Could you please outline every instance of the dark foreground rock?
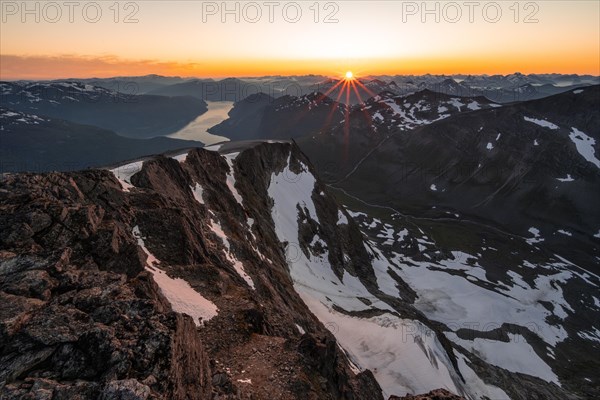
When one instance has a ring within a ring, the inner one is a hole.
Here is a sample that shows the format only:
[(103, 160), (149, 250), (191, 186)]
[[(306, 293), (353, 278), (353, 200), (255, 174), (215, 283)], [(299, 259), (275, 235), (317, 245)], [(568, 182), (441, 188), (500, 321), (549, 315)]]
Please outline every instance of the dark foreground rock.
[(3, 179), (0, 195), (2, 200), (0, 271), (0, 388), (3, 398), (67, 399), (88, 398), (115, 399), (147, 399), (151, 398), (206, 399), (211, 390), (209, 360), (190, 317), (172, 312), (149, 273), (143, 269), (145, 259), (127, 227), (130, 216), (125, 197), (109, 174), (95, 171), (71, 176), (62, 174), (9, 176)]

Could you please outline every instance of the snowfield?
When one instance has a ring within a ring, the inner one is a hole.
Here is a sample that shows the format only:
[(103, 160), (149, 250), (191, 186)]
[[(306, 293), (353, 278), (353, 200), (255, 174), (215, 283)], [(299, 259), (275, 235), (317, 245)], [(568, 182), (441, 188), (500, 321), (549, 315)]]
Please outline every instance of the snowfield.
[(508, 333), (509, 341), (505, 342), (486, 339), (477, 338), (473, 341), (463, 340), (459, 338), (454, 334), (447, 334), (448, 338), (472, 352), (479, 355), (490, 364), (495, 365), (513, 372), (522, 373), (539, 377), (548, 382), (553, 382), (560, 386), (558, 378), (549, 366), (535, 353), (533, 349), (527, 342), (522, 335)]
[(193, 194), (196, 201), (201, 204), (205, 204), (203, 196), (203, 190), (202, 186), (198, 183), (196, 183), (194, 187), (190, 186), (190, 190), (191, 189)]
[[(464, 386), (435, 334), (420, 322), (401, 318), (393, 314), (393, 308), (370, 293), (360, 280), (345, 271), (341, 280), (334, 273), (328, 260), (328, 250), (320, 254), (305, 254), (299, 247), (299, 221), (309, 218), (318, 224), (318, 218), (312, 197), (315, 192), (315, 179), (305, 166), (299, 174), (290, 170), (289, 165), (280, 173), (272, 175), (268, 191), (273, 203), (271, 213), (278, 238), (282, 243), (287, 243), (288, 262), (295, 289), (308, 307), (326, 327), (330, 327), (345, 352), (359, 370), (370, 369), (383, 389), (385, 399), (391, 394), (402, 395), (410, 393), (421, 393), (442, 387), (457, 393), (465, 393), (470, 398), (475, 398), (470, 393), (483, 393), (501, 398), (507, 398), (500, 389), (485, 384), (471, 372), (469, 379), (476, 387), (472, 392)], [(367, 249), (374, 257), (373, 266), (380, 288), (384, 293), (397, 297), (399, 293), (387, 270), (392, 266), (376, 248), (370, 249), (367, 245)], [(382, 310), (380, 315), (368, 318), (353, 317), (337, 311), (333, 307), (349, 311), (360, 311), (374, 308)], [(324, 242), (316, 234), (312, 241)], [(358, 298), (368, 299), (369, 306)]]
[[(395, 295), (382, 282), (391, 281), (390, 269), (419, 295), (413, 305), (430, 319), (441, 322), (450, 329), (444, 333), (451, 341), (493, 365), (512, 371), (535, 376), (545, 381), (560, 384), (557, 374), (546, 360), (555, 358), (554, 352), (557, 345), (567, 339), (568, 333), (562, 324), (565, 319), (576, 314), (574, 307), (565, 297), (564, 289), (571, 280), (582, 280), (594, 287), (599, 286), (591, 280), (592, 276), (557, 255), (547, 262), (534, 264), (525, 260), (514, 270), (505, 271), (508, 278), (498, 281), (489, 279), (485, 268), (479, 264), (481, 253), (471, 254), (453, 250), (451, 258), (434, 261), (421, 261), (397, 252), (392, 249), (411, 235), (404, 228), (396, 233), (394, 228), (364, 214), (349, 211), (350, 215), (358, 220), (369, 236), (378, 238), (377, 243), (368, 242), (372, 252), (377, 257), (373, 264), (379, 287), (385, 294)], [(480, 398), (483, 394), (490, 398), (509, 398), (500, 389), (486, 386), (467, 365), (465, 356), (455, 350), (461, 373), (466, 381), (466, 397)], [(522, 334), (508, 333), (508, 342), (480, 337), (476, 334), (459, 337), (456, 332), (467, 329), (476, 332), (490, 332), (504, 328), (505, 323), (523, 327), (545, 342), (545, 348), (535, 350)], [(582, 330), (577, 335), (589, 341), (600, 341), (600, 331)], [(421, 236), (412, 236), (423, 252), (433, 241), (421, 232)], [(543, 240), (538, 229), (532, 226), (529, 231), (533, 238), (523, 240), (531, 244), (538, 243)], [(595, 304), (585, 306), (591, 309), (599, 308), (600, 300), (594, 298)], [(560, 228), (554, 233), (569, 236), (570, 232)], [(539, 272), (532, 277), (527, 271), (536, 268)], [(492, 247), (480, 249), (484, 251), (498, 251)], [(389, 237), (398, 238), (390, 242)]]

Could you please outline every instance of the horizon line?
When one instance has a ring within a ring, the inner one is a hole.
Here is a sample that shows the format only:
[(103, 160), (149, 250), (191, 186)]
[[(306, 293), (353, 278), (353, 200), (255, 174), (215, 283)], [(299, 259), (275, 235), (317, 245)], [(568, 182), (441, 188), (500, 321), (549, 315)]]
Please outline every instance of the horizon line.
[[(337, 76), (314, 73), (300, 74), (276, 74), (254, 75), (195, 76), (171, 75), (167, 75), (152, 73), (138, 75), (134, 74), (130, 75), (116, 75), (76, 77), (71, 76), (59, 77), (39, 77), (33, 78), (11, 77), (2, 77), (0, 73), (0, 81), (12, 82), (27, 81), (71, 81), (97, 79), (136, 78), (154, 77), (161, 78), (170, 78), (186, 80), (194, 80), (192, 79), (206, 80), (210, 79), (220, 81), (228, 79), (256, 79), (274, 77), (321, 77), (329, 79), (343, 79)], [(600, 78), (600, 74), (596, 75), (589, 73), (541, 72), (523, 73), (516, 71), (507, 74), (497, 73), (396, 73), (374, 74), (366, 74), (361, 76), (357, 76), (356, 79), (387, 77), (408, 77), (412, 76), (417, 77), (423, 76), (446, 77), (489, 76), (500, 76), (521, 75), (525, 76), (546, 75), (569, 76), (570, 75)]]

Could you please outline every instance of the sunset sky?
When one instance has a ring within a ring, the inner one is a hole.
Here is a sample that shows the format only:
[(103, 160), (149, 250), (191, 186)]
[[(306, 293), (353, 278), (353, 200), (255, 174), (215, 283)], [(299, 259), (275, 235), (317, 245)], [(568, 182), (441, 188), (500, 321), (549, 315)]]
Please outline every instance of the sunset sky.
[[(513, 73), (574, 73), (600, 75), (600, 1), (538, 1), (525, 8), (526, 2), (520, 2), (518, 17), (512, 1), (499, 1), (501, 14), (485, 0), (471, 10), (458, 1), (458, 8), (439, 1), (437, 12), (423, 16), (421, 2), (383, 1), (356, 1), (320, 2), (317, 23), (312, 1), (298, 2), (302, 15), (297, 16), (295, 7), (284, 1), (274, 8), (273, 22), (269, 22), (269, 9), (261, 0), (255, 3), (261, 11), (261, 17), (257, 22), (257, 7), (239, 1), (239, 22), (235, 22), (235, 14), (221, 15), (222, 2), (180, 1), (151, 1), (121, 2), (117, 16), (112, 1), (98, 1), (102, 15), (96, 18), (96, 10), (84, 1), (73, 12), (73, 23), (69, 22), (69, 10), (59, 2), (61, 17), (54, 8), (42, 9), (43, 3), (38, 3), (39, 22), (36, 22), (35, 1), (26, 5), (33, 13), (25, 14), (21, 2), (3, 1), (1, 2), (0, 79), (34, 79), (151, 74), (208, 77), (308, 74), (338, 75), (349, 69), (363, 75), (394, 74)], [(333, 11), (338, 22), (324, 23), (324, 18)], [(539, 22), (525, 23), (526, 16), (532, 13)], [(127, 23), (123, 21), (130, 12), (138, 22)], [(436, 2), (428, 2), (427, 8), (435, 10)], [(226, 6), (233, 10), (236, 3), (230, 1)]]

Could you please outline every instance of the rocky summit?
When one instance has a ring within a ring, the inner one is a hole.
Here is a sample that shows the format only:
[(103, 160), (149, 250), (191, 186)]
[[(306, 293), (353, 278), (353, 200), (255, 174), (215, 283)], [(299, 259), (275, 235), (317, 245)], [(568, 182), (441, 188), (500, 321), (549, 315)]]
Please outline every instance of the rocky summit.
[[(293, 142), (232, 142), (129, 162), (115, 168), (44, 174), (3, 174), (0, 183), (0, 399), (322, 399), (375, 400), (392, 399), (582, 399), (568, 373), (530, 365), (505, 369), (456, 337), (466, 333), (419, 306), (422, 287), (394, 265), (390, 250), (369, 236), (378, 226), (374, 219), (342, 207), (327, 185), (321, 182), (309, 160)], [(527, 318), (541, 318), (540, 331), (529, 331), (513, 321), (488, 333), (503, 343), (521, 337), (523, 350), (533, 343), (538, 354), (545, 352), (545, 340), (557, 344), (561, 339), (547, 339), (555, 321), (539, 308), (522, 306)], [(459, 253), (436, 254), (437, 269), (462, 260)], [(592, 275), (572, 275), (580, 287), (599, 284)], [(550, 306), (564, 303), (540, 295), (539, 300)], [(432, 261), (420, 271), (436, 272)], [(557, 349), (556, 358), (571, 353)], [(587, 369), (594, 370), (594, 360), (590, 358)]]

